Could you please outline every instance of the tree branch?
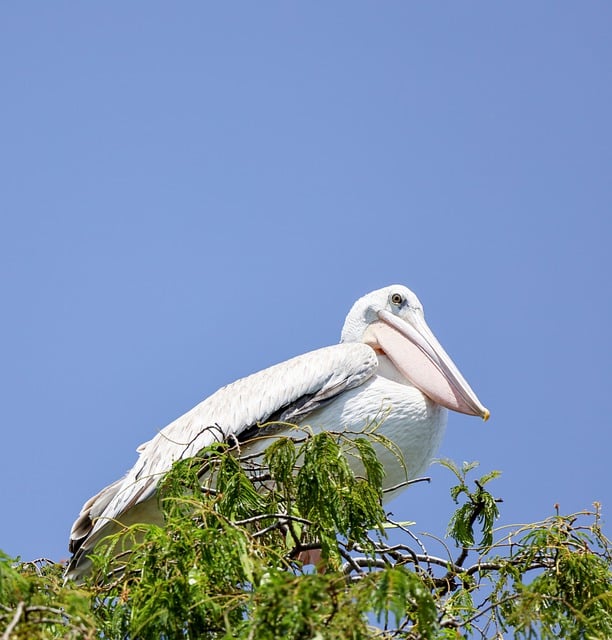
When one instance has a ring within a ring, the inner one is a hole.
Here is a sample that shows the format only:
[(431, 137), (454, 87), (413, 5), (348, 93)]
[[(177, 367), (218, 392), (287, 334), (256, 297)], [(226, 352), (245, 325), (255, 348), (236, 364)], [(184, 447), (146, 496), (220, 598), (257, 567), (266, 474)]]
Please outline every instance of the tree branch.
[(24, 609), (24, 602), (20, 601), (17, 606), (13, 617), (2, 636), (1, 640), (10, 640), (10, 636), (17, 625), (23, 613)]

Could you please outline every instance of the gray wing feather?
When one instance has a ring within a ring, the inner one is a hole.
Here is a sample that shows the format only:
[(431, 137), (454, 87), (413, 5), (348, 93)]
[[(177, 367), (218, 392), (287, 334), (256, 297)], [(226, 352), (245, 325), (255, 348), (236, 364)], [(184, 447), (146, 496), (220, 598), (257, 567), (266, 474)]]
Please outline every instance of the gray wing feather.
[(284, 421), (297, 421), (344, 391), (361, 385), (374, 374), (378, 361), (373, 350), (362, 342), (330, 346), (299, 356), (241, 379), (222, 388), (160, 431), (155, 437), (138, 448), (139, 459), (126, 476), (105, 488), (85, 504), (72, 529), (70, 547), (71, 551), (79, 551), (81, 546), (91, 549), (95, 542), (105, 534), (106, 525), (121, 519), (124, 514), (154, 495), (158, 482), (175, 461), (195, 456), (200, 450), (216, 441), (224, 441), (233, 435), (238, 439), (252, 427), (265, 422), (275, 416)]

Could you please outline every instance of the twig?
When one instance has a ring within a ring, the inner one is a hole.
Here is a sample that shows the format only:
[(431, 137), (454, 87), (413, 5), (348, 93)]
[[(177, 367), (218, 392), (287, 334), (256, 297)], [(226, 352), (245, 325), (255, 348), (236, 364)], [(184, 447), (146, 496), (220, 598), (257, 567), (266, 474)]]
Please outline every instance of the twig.
[(37, 575), (40, 576), (42, 575), (41, 566), (38, 565), (51, 565), (55, 563), (47, 558), (42, 557), (34, 560), (23, 562), (23, 566), (32, 566)]
[(261, 520), (266, 519), (275, 518), (280, 520), (293, 521), (308, 525), (312, 525), (312, 521), (299, 517), (286, 514), (281, 514), (275, 513), (273, 514), (262, 514), (254, 516), (238, 521), (234, 521), (233, 524), (237, 526), (240, 526)]
[[(423, 555), (427, 556), (427, 551), (424, 545), (416, 534), (415, 534), (408, 528), (404, 526), (400, 523), (392, 520), (387, 516), (387, 521), (393, 525), (397, 527), (412, 538), (422, 551)], [(409, 551), (411, 555), (414, 553), (411, 549)], [(432, 568), (428, 566), (428, 571)], [(416, 557), (416, 554), (413, 555)]]
[(344, 548), (340, 546), (339, 548), (340, 554), (344, 557), (346, 561), (342, 569), (343, 573), (348, 577), (351, 573), (353, 570), (361, 576), (364, 573), (359, 565), (355, 560)]
[(12, 632), (17, 625), (23, 613), (25, 603), (21, 600), (17, 605), (15, 613), (11, 621), (6, 628), (2, 636), (1, 640), (9, 640)]
[(383, 488), (382, 493), (388, 493), (405, 487), (410, 485), (419, 483), (424, 482), (431, 483), (431, 477), (420, 477), (405, 481), (384, 489)]
[(515, 600), (521, 597), (521, 594), (511, 594), (511, 595), (498, 601), (493, 602), (488, 606), (480, 610), (475, 614), (471, 617), (466, 620), (461, 622), (459, 626), (460, 627), (468, 625), (472, 623), (490, 610), (498, 607), (502, 604)]
[(374, 568), (384, 569), (388, 567), (388, 563), (383, 560), (379, 558), (357, 557), (350, 558), (354, 564), (361, 570), (361, 567), (371, 568), (376, 567)]
[(65, 616), (67, 615), (64, 610), (58, 608), (45, 605), (31, 605), (26, 608), (27, 613), (35, 611), (42, 611), (55, 614), (59, 616)]
[(277, 521), (271, 525), (252, 534), (252, 538), (257, 538), (262, 536), (276, 529), (283, 531), (284, 523), (280, 522), (281, 521)]

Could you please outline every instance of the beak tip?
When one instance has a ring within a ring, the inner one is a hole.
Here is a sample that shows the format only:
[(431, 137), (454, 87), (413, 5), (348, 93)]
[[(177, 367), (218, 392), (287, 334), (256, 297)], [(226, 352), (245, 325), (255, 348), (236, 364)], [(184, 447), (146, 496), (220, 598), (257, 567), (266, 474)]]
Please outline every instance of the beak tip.
[(488, 409), (484, 408), (481, 415), (483, 420), (484, 421), (486, 422), (489, 418), (490, 417), (490, 413)]

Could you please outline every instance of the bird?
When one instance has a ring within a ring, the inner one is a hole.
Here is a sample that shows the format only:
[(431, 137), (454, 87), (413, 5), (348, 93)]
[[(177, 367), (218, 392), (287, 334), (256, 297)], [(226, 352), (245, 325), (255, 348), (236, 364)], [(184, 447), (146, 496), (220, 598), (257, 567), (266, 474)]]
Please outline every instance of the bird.
[(221, 440), (264, 448), (269, 439), (258, 437), (260, 426), (276, 422), (276, 436), (289, 434), (289, 424), (308, 425), (312, 431), (358, 431), (378, 416), (384, 416), (377, 431), (395, 444), (403, 454), (405, 464), (400, 464), (395, 453), (384, 447), (377, 452), (385, 470), (385, 487), (393, 487), (418, 476), (428, 467), (443, 438), (449, 410), (488, 419), (490, 415), (427, 325), (422, 305), (414, 292), (404, 285), (391, 285), (366, 294), (354, 303), (344, 322), (339, 343), (300, 355), (240, 379), (221, 388), (137, 448), (139, 458), (125, 476), (115, 481), (85, 502), (71, 529), (69, 547), (72, 556), (66, 570), (65, 578), (80, 581), (90, 572), (91, 562), (88, 557), (101, 539), (134, 523), (164, 523), (156, 498), (156, 490), (161, 479), (177, 461), (195, 457), (203, 448)]

